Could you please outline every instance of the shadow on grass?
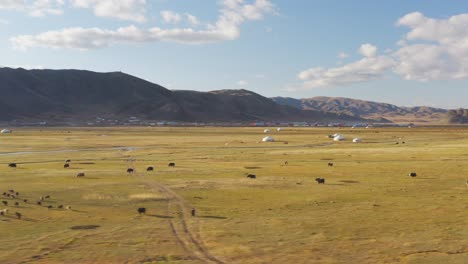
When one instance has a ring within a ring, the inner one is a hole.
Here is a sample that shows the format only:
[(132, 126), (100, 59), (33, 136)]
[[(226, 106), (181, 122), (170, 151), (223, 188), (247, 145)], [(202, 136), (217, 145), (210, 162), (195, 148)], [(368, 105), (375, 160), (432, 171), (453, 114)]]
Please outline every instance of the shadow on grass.
[(75, 230), (92, 230), (96, 229), (100, 227), (99, 225), (82, 225), (80, 226), (74, 226), (70, 227), (70, 229)]
[(161, 218), (168, 219), (175, 218), (171, 216), (162, 215), (152, 214), (154, 215), (148, 214), (145, 215), (147, 216)]
[(227, 217), (217, 216), (197, 216), (200, 218), (216, 219), (227, 219)]
[(349, 183), (361, 183), (359, 181), (347, 180), (341, 180), (338, 182)]
[(338, 184), (334, 183), (336, 184), (330, 183), (332, 184), (328, 183), (330, 184), (325, 184), (327, 185), (340, 186), (345, 186), (345, 184)]

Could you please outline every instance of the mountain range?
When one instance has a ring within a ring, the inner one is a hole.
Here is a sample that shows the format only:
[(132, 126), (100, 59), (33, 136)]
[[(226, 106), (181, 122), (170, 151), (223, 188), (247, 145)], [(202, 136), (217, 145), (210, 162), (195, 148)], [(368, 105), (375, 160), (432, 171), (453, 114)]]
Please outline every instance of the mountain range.
[(207, 92), (187, 91), (171, 91), (161, 86), (121, 72), (100, 73), (80, 70), (32, 70), (5, 68), (0, 68), (0, 117), (0, 121), (22, 120), (27, 121), (40, 120), (53, 121), (72, 120), (76, 121), (91, 120), (97, 117), (116, 119), (127, 119), (132, 116), (147, 120), (163, 120), (193, 122), (224, 122), (279, 121), (350, 122), (367, 122), (364, 118), (338, 113), (333, 113), (316, 110), (305, 110), (279, 104), (268, 98), (247, 90), (223, 90)]
[(438, 123), (443, 122), (447, 115), (448, 110), (444, 109), (424, 106), (412, 107), (403, 107), (390, 104), (339, 97), (325, 97), (321, 96), (304, 99), (298, 99), (286, 97), (275, 97), (271, 99), (280, 104), (306, 110), (317, 110), (348, 115), (370, 119), (383, 119), (398, 123), (399, 122), (434, 123)]
[(5, 68), (0, 68), (0, 121), (59, 121), (68, 120), (79, 121), (92, 120), (98, 117), (110, 119), (127, 119), (132, 116), (140, 119), (191, 122), (232, 122), (277, 121), (338, 122), (414, 122), (438, 123), (445, 119), (449, 110), (422, 106), (418, 107), (399, 107), (394, 105), (339, 97), (315, 97), (307, 99), (297, 99), (285, 97), (268, 98), (247, 90), (221, 90), (205, 92), (182, 90), (169, 90), (157, 84), (120, 72), (101, 73), (82, 70), (32, 70)]

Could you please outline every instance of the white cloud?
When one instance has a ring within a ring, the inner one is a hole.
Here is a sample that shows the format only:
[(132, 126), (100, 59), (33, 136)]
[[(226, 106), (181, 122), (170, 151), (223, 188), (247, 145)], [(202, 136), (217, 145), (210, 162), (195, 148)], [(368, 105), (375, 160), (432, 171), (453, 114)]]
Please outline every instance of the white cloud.
[[(24, 50), (35, 47), (63, 48), (67, 48), (83, 50), (93, 49), (106, 47), (113, 44), (124, 43), (155, 42), (159, 41), (174, 42), (186, 44), (197, 44), (233, 40), (240, 36), (240, 26), (247, 21), (262, 19), (265, 14), (274, 12), (274, 6), (267, 0), (256, 0), (251, 4), (246, 4), (241, 0), (223, 0), (223, 6), (218, 19), (215, 24), (208, 24), (204, 30), (196, 30), (192, 28), (185, 28), (163, 29), (155, 27), (154, 28), (144, 29), (133, 26), (122, 27), (115, 30), (110, 30), (98, 28), (82, 28), (78, 27), (40, 33), (36, 35), (21, 35), (9, 39), (15, 48)], [(78, 1), (82, 4), (90, 2), (92, 0), (73, 0)]]
[(171, 11), (165, 10), (166, 11), (161, 11), (160, 14), (162, 18), (165, 23), (171, 23), (176, 24), (180, 22), (181, 22), (182, 18), (183, 17), (179, 14)]
[(361, 45), (358, 51), (364, 56), (361, 60), (338, 67), (326, 69), (319, 67), (312, 68), (299, 73), (298, 77), (302, 82), (302, 88), (309, 88), (353, 84), (382, 78), (391, 71), (406, 80), (424, 81), (468, 79), (468, 14), (462, 14), (443, 19), (429, 18), (418, 12), (414, 12), (401, 17), (396, 24), (410, 29), (406, 35), (396, 43), (396, 50), (386, 49), (384, 55), (377, 55), (377, 47), (368, 43)]
[(194, 26), (198, 26), (200, 23), (197, 17), (193, 15), (186, 13), (185, 16), (190, 25)]
[(0, 25), (8, 25), (10, 22), (9, 21), (4, 19), (0, 19)]
[(362, 44), (359, 49), (359, 53), (364, 56), (367, 57), (374, 57), (376, 55), (377, 51), (377, 47), (371, 44), (367, 43), (366, 44)]
[(255, 77), (261, 79), (267, 78), (266, 77), (266, 75), (264, 74), (256, 74)]
[(248, 82), (244, 80), (241, 80), (237, 82), (237, 85), (240, 86), (247, 86), (248, 84)]
[(401, 48), (394, 53), (398, 59), (399, 63), (396, 68), (395, 72), (408, 80), (417, 80), (422, 81), (439, 80), (462, 79), (468, 78), (468, 14), (462, 14), (450, 17), (446, 19), (437, 19), (429, 18), (418, 12), (414, 12), (406, 15), (397, 21), (397, 25), (410, 28), (404, 39), (400, 41)]
[(132, 21), (141, 23), (146, 21), (146, 0), (70, 0), (73, 7), (78, 8), (91, 8), (96, 16), (103, 17), (118, 18), (116, 19)]
[(373, 56), (371, 57), (365, 57), (358, 61), (338, 67), (326, 69), (321, 67), (317, 67), (306, 70), (299, 73), (298, 77), (303, 83), (303, 88), (312, 88), (330, 86), (345, 85), (364, 82), (377, 79), (382, 78), (386, 72), (394, 66), (395, 62), (390, 56)]
[(349, 57), (349, 54), (348, 54), (344, 52), (340, 52), (337, 56), (337, 58), (341, 59), (345, 59), (345, 58)]
[(0, 0), (0, 10), (12, 10), (16, 11), (25, 12), (34, 17), (42, 17), (46, 15), (60, 15), (64, 13), (62, 9), (64, 5), (64, 0), (32, 0), (34, 1), (26, 0)]

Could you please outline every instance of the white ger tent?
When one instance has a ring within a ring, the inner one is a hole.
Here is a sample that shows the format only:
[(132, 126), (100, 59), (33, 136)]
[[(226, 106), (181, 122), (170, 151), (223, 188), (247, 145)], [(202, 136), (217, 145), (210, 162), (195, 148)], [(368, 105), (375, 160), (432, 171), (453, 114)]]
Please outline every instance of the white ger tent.
[(265, 137), (261, 140), (264, 142), (274, 142), (275, 141), (273, 137), (268, 136), (266, 137)]
[(7, 129), (2, 129), (0, 132), (0, 133), (5, 134), (7, 133), (11, 133), (11, 130)]
[(361, 139), (359, 138), (354, 138), (353, 141), (353, 143), (360, 143), (361, 141)]
[(270, 133), (271, 132), (270, 129), (266, 129), (265, 128), (264, 133)]
[(341, 141), (345, 140), (345, 137), (342, 135), (338, 134), (332, 139), (335, 141)]

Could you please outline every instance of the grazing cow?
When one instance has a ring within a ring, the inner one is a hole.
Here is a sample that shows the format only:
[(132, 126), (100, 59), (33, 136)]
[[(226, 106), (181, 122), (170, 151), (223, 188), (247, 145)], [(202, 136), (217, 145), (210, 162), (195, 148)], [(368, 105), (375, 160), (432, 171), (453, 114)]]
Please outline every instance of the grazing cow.
[(138, 208), (137, 210), (139, 214), (145, 214), (146, 212), (146, 208)]
[(64, 162), (66, 163), (70, 163), (71, 161), (72, 160), (68, 159)]
[(15, 196), (19, 196), (19, 192), (14, 193), (17, 195)]
[(149, 168), (148, 166), (146, 170), (149, 172), (150, 171), (154, 171), (154, 167), (153, 166), (149, 166)]
[(63, 205), (60, 205), (56, 208), (62, 209), (63, 207)]
[(4, 212), (2, 211), (0, 211), (0, 216), (3, 216), (4, 214)]
[(10, 193), (14, 193), (15, 191), (12, 189), (9, 190)]
[(50, 205), (46, 207), (49, 209), (54, 208), (52, 207), (54, 206)]
[(71, 210), (71, 206), (67, 205), (69, 206), (66, 206), (66, 210)]
[(247, 178), (256, 179), (256, 175), (252, 174), (248, 174), (247, 177)]
[(12, 168), (16, 168), (17, 166), (17, 164), (15, 163), (11, 163), (7, 165)]
[(7, 193), (6, 196), (8, 197), (12, 196), (11, 195)]
[(11, 198), (15, 199), (17, 197), (15, 195), (11, 195)]
[(168, 164), (168, 167), (175, 167), (175, 163), (173, 162), (172, 162)]
[(8, 201), (2, 201), (2, 202), (6, 207), (8, 205)]
[(333, 167), (334, 164), (331, 162), (329, 162), (328, 165), (328, 167)]
[(318, 178), (314, 179), (316, 180), (318, 184), (325, 184), (325, 179), (323, 178)]
[(41, 201), (44, 201), (44, 197), (42, 196), (41, 195), (39, 200)]
[(15, 214), (19, 220), (20, 218), (21, 220), (22, 214), (18, 212), (17, 212)]
[(50, 195), (47, 195), (43, 198), (48, 199), (50, 198)]
[(19, 202), (15, 202), (14, 204), (15, 206), (19, 206)]
[(288, 161), (285, 161), (284, 164), (286, 167), (288, 165)]
[(129, 174), (134, 173), (134, 169), (132, 168), (128, 168), (127, 171), (127, 173), (131, 173)]
[(84, 177), (85, 175), (85, 173), (81, 172), (79, 173), (78, 173), (76, 177)]
[(65, 163), (63, 167), (65, 168), (69, 168), (70, 166), (70, 164), (66, 163), (66, 165)]
[(195, 208), (192, 208), (191, 211), (191, 215), (194, 217), (196, 215), (196, 211)]
[(410, 175), (408, 176), (412, 177), (416, 177), (418, 175), (414, 172), (412, 172), (408, 174)]
[(23, 202), (26, 203), (29, 201), (26, 199), (24, 199)]
[(37, 201), (36, 204), (38, 205), (42, 205), (42, 202), (41, 201)]

